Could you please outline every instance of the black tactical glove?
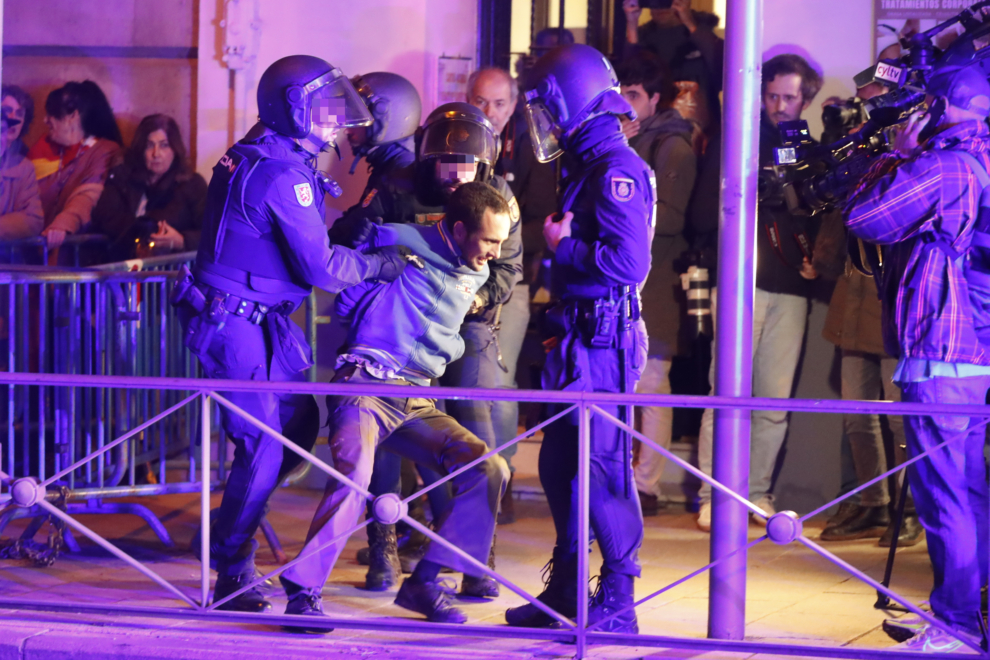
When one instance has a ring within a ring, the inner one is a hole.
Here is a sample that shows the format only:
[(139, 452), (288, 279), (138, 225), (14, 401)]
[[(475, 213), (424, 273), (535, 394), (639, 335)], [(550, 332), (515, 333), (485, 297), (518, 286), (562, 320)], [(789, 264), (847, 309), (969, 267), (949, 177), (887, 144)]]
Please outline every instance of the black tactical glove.
[(354, 248), (364, 244), (369, 240), (376, 224), (382, 224), (382, 218), (372, 219), (359, 214), (344, 215), (335, 221), (329, 230), (328, 234), (331, 244)]
[(370, 252), (367, 255), (377, 260), (380, 265), (378, 273), (372, 279), (389, 282), (397, 279), (408, 265), (412, 264), (419, 269), (423, 267), (422, 261), (406, 246), (399, 245), (383, 246)]

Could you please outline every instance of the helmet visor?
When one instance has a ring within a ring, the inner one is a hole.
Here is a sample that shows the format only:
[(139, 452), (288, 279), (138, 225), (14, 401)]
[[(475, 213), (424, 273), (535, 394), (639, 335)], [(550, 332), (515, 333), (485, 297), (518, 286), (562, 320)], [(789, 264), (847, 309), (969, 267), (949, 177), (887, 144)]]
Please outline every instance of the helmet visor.
[(420, 156), (424, 158), (446, 155), (472, 156), (476, 159), (490, 165), (497, 159), (497, 137), (486, 127), (479, 123), (465, 119), (452, 118), (444, 119), (426, 127), (422, 139)]
[(542, 102), (535, 100), (526, 102), (525, 109), (526, 117), (536, 157), (541, 162), (545, 163), (553, 160), (560, 156), (563, 152), (556, 133), (556, 124), (550, 112)]
[(313, 124), (322, 128), (367, 126), (372, 124), (373, 119), (365, 104), (351, 83), (346, 77), (340, 76), (321, 86), (311, 93), (310, 104)]

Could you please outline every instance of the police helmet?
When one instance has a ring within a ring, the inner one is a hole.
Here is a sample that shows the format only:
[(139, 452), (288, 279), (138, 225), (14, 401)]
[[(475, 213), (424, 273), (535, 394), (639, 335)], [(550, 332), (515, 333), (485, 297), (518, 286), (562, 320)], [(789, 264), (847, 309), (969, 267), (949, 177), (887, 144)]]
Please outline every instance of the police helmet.
[(467, 103), (461, 102), (453, 102), (439, 106), (427, 118), (423, 126), (417, 131), (416, 150), (417, 161), (423, 162), (428, 160), (452, 157), (468, 159), (477, 164), (478, 169), (475, 181), (487, 182), (491, 175), (499, 153), (499, 136), (494, 126), (481, 110)]
[(330, 127), (369, 126), (373, 120), (366, 107), (350, 82), (341, 71), (320, 58), (304, 55), (293, 55), (278, 60), (266, 69), (260, 80), (257, 95), (260, 121), (265, 125), (280, 134), (294, 138), (305, 138), (311, 135), (315, 126)]
[(546, 163), (563, 153), (560, 143), (591, 118), (603, 114), (626, 115), (635, 120), (634, 110), (621, 95), (616, 74), (608, 59), (594, 48), (580, 44), (558, 46), (537, 61), (526, 77), (523, 93), (527, 120), (538, 160)]
[(414, 135), (419, 126), (422, 108), (420, 96), (411, 82), (399, 75), (387, 72), (373, 72), (352, 78), (352, 83), (373, 117), (373, 124), (369, 127), (367, 140), (361, 148), (365, 151), (369, 148), (399, 141)]

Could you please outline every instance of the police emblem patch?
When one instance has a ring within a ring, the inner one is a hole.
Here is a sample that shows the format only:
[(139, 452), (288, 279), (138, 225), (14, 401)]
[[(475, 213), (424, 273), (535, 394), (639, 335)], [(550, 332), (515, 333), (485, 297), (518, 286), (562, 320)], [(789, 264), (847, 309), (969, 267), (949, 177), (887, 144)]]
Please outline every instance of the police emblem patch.
[(635, 183), (631, 178), (611, 177), (611, 192), (613, 197), (620, 202), (627, 202), (631, 200), (635, 193)]
[(362, 208), (366, 208), (371, 204), (375, 197), (377, 193), (377, 189), (373, 188), (366, 196), (363, 200), (361, 204)]
[(308, 182), (295, 185), (293, 188), (297, 200), (302, 207), (309, 207), (314, 202), (314, 197), (311, 185)]
[(513, 223), (518, 222), (520, 218), (520, 211), (517, 199), (513, 196), (509, 203), (510, 218)]

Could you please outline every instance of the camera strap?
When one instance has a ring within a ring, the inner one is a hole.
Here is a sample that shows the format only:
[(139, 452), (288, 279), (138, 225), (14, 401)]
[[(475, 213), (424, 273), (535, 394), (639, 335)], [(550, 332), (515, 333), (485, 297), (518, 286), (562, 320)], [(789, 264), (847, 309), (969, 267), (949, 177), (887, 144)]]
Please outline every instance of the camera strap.
[[(765, 222), (764, 224), (767, 235), (771, 245), (776, 255), (784, 265), (792, 269), (800, 271), (802, 266), (795, 266), (789, 262), (783, 251), (780, 236), (780, 231), (777, 222)], [(793, 234), (794, 239), (798, 246), (803, 256), (810, 261), (812, 258), (812, 251), (810, 239), (805, 231), (798, 231)]]

